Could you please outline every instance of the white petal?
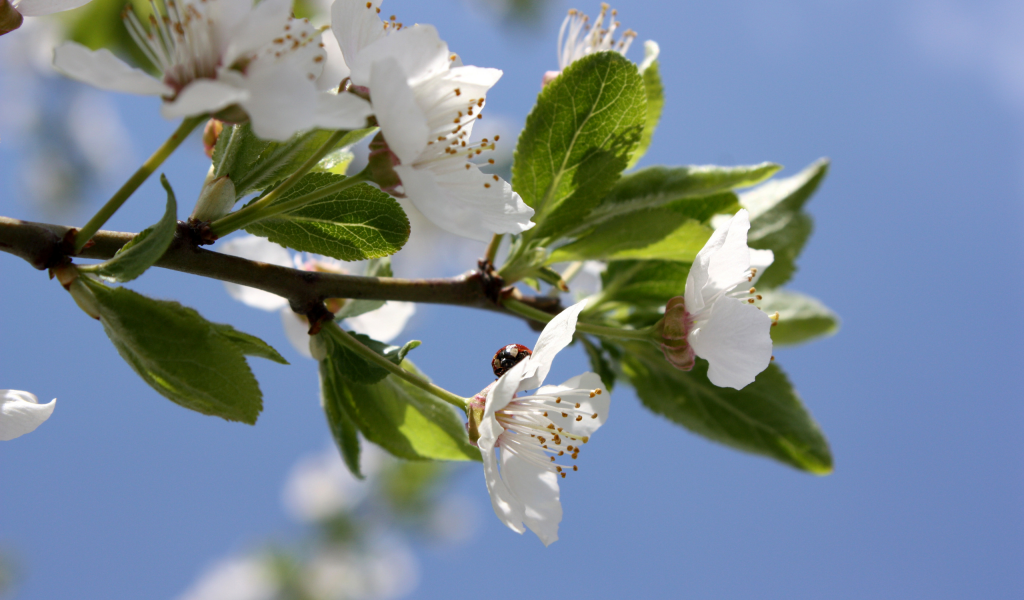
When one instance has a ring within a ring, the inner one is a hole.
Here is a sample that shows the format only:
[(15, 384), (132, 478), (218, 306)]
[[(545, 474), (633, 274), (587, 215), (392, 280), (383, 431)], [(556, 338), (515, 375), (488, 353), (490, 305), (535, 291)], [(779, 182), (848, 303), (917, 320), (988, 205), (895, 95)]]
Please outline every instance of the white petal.
[(354, 317), (346, 319), (345, 323), (355, 332), (367, 335), (375, 339), (386, 343), (391, 341), (399, 335), (405, 327), (409, 319), (415, 312), (415, 303), (394, 301), (389, 301), (380, 309)]
[[(416, 101), (428, 117), (428, 124), (431, 134), (427, 139), (433, 139), (437, 136), (448, 136), (452, 131), (456, 117), (460, 122), (460, 136), (463, 132), (465, 141), (470, 139), (476, 118), (466, 118), (471, 109), (477, 116), (486, 104), (479, 102), (485, 99), (487, 92), (502, 77), (502, 71), (497, 69), (466, 66), (452, 69), (438, 76), (426, 80), (415, 86)], [(434, 149), (441, 151), (440, 147)]]
[[(417, 103), (414, 91), (409, 85), (397, 60), (393, 58), (384, 58), (373, 64), (372, 71), (370, 76), (371, 102), (383, 135), (389, 147), (403, 164), (412, 164), (427, 145), (429, 132), (426, 116)], [(404, 187), (408, 190), (409, 186), (403, 183)]]
[(588, 300), (584, 300), (564, 310), (552, 319), (544, 328), (533, 350), (533, 354), (520, 364), (527, 364), (528, 366), (520, 383), (518, 391), (522, 391), (539, 387), (546, 377), (556, 354), (572, 342), (578, 316), (585, 307)]
[(292, 0), (263, 0), (252, 8), (230, 34), (230, 42), (222, 54), (222, 67), (231, 67), (238, 58), (258, 50), (284, 34), (286, 25), (291, 15)]
[(749, 215), (746, 209), (742, 209), (731, 219), (722, 244), (719, 249), (710, 256), (708, 267), (708, 273), (709, 279), (704, 292), (706, 299), (711, 291), (715, 292), (733, 287), (738, 281), (743, 279), (743, 274), (750, 268), (750, 250), (747, 244), (747, 233), (749, 229)]
[[(293, 267), (290, 253), (284, 248), (263, 238), (252, 236), (245, 236), (224, 241), (217, 246), (217, 250), (225, 254), (256, 261), (287, 267)], [(279, 296), (254, 288), (226, 282), (225, 287), (228, 293), (235, 299), (255, 308), (270, 311), (275, 311), (288, 306), (287, 300)]]
[(480, 241), (488, 241), (497, 233), (521, 233), (535, 225), (531, 220), (534, 212), (504, 180), (482, 173), (476, 165), (456, 159), (442, 159), (447, 161), (447, 170), (409, 167), (405, 164), (394, 167), (401, 180), (407, 197), (415, 204), (416, 208), (436, 225), (456, 235)]
[(485, 479), (488, 490), (495, 513), (501, 521), (514, 531), (522, 534), (525, 530), (523, 524), (525, 509), (521, 503), (511, 492), (499, 474), (497, 460), (493, 450), (482, 450)]
[(174, 100), (163, 104), (160, 112), (165, 118), (172, 119), (214, 112), (232, 105), (240, 103), (249, 98), (249, 92), (224, 82), (210, 79), (199, 79), (193, 81), (183, 88)]
[(200, 3), (199, 9), (201, 12), (205, 8), (206, 15), (211, 28), (211, 33), (215, 47), (211, 49), (216, 52), (217, 56), (223, 58), (228, 46), (232, 41), (232, 37), (239, 28), (240, 24), (247, 19), (253, 8), (253, 0), (216, 0), (218, 1)]
[(257, 137), (268, 140), (286, 141), (299, 131), (311, 128), (317, 105), (317, 93), (314, 81), (308, 79), (305, 73), (288, 67), (288, 63), (282, 63), (281, 68), (255, 73), (247, 77), (247, 86), (250, 91), (247, 99), (240, 103), (250, 118), (252, 128)]
[(317, 80), (317, 89), (323, 91), (337, 89), (342, 81), (351, 74), (346, 63), (337, 39), (331, 30), (326, 30), (320, 35), (326, 55), (323, 71)]
[(520, 389), (520, 385), (530, 367), (530, 360), (526, 359), (518, 363), (499, 378), (495, 383), (490, 386), (487, 396), (483, 421), (481, 425), (481, 439), (478, 443), (483, 451), (485, 447), (485, 438), (492, 444), (486, 447), (492, 447), (494, 442), (504, 429), (497, 422), (494, 415), (498, 411), (506, 407), (512, 400), (514, 396)]
[[(353, 60), (345, 53), (347, 63), (351, 70), (352, 81), (357, 85), (370, 85), (372, 95), (374, 90), (370, 78), (374, 63), (387, 58), (392, 58), (397, 61), (401, 72), (405, 75), (410, 86), (414, 86), (420, 82), (447, 71), (450, 64), (447, 44), (440, 39), (435, 28), (429, 25), (416, 25), (383, 37), (362, 49)], [(335, 30), (344, 53), (347, 48), (341, 35)]]
[(309, 324), (307, 320), (294, 312), (286, 305), (280, 312), (282, 323), (286, 336), (295, 349), (301, 354), (309, 358), (313, 358), (310, 348)]
[[(372, 2), (368, 5), (364, 0), (335, 0), (331, 7), (331, 26), (345, 60), (348, 65), (352, 64), (357, 56), (363, 49), (379, 39), (385, 36), (384, 24), (378, 15), (381, 2)], [(366, 85), (366, 82), (355, 82), (359, 85)]]
[(99, 88), (113, 91), (146, 95), (167, 96), (174, 94), (173, 89), (139, 69), (131, 67), (116, 57), (107, 48), (93, 51), (79, 44), (72, 42), (66, 42), (54, 50), (54, 68), (71, 78)]
[(717, 386), (741, 389), (754, 381), (756, 375), (768, 367), (772, 353), (772, 343), (770, 335), (771, 319), (763, 312), (752, 305), (733, 298), (723, 297), (714, 304), (709, 320), (691, 332), (687, 339), (695, 353), (710, 362), (708, 375), (711, 382)]
[(741, 209), (724, 225), (715, 230), (710, 239), (698, 253), (688, 275), (684, 296), (687, 312), (694, 313), (701, 311), (719, 293), (734, 286), (743, 279), (743, 275), (750, 265), (750, 252), (746, 242), (746, 235), (749, 228), (749, 214), (745, 209)]
[(348, 93), (336, 94), (332, 92), (321, 92), (317, 94), (315, 112), (312, 125), (316, 127), (335, 130), (348, 129), (357, 129), (366, 127), (366, 120), (373, 112), (370, 104), (358, 96)]
[(55, 399), (48, 403), (40, 405), (35, 395), (28, 392), (16, 390), (0, 390), (0, 441), (8, 441), (35, 430), (41, 424), (49, 418), (55, 407)]
[(502, 451), (501, 476), (517, 499), (524, 505), (523, 521), (541, 540), (547, 546), (558, 540), (558, 527), (562, 517), (558, 479), (558, 474), (523, 460), (512, 453)]
[(18, 12), (24, 16), (41, 16), (74, 9), (86, 4), (91, 0), (22, 0), (16, 3), (16, 8)]
[[(576, 436), (590, 436), (607, 420), (610, 404), (610, 393), (597, 374), (589, 372), (575, 377), (558, 386), (545, 386), (537, 390), (535, 395), (554, 396), (562, 398), (562, 403), (573, 408), (579, 403), (578, 411), (585, 413), (578, 422), (574, 413), (567, 413), (569, 417), (562, 417), (561, 413), (549, 411), (549, 418), (556, 426)], [(595, 393), (598, 389), (602, 390), (600, 394)]]
[(754, 249), (750, 249), (750, 267), (756, 271), (752, 279), (749, 284), (754, 286), (766, 268), (772, 264), (774, 260), (774, 253), (770, 250)]

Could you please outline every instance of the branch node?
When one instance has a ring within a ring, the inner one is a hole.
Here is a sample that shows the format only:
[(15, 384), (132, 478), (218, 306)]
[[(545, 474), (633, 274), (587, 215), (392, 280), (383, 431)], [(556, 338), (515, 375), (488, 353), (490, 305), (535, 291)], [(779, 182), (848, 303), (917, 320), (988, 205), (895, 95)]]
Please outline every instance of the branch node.
[(494, 268), (494, 265), (488, 260), (482, 259), (477, 262), (478, 270), (477, 271), (484, 296), (496, 306), (500, 306), (501, 301), (503, 294), (504, 283), (503, 279)]
[(219, 238), (212, 232), (211, 225), (211, 221), (200, 221), (191, 217), (186, 221), (178, 221), (178, 232), (179, 236), (188, 241), (191, 245), (196, 246), (210, 245), (216, 242)]
[(324, 323), (334, 320), (334, 314), (330, 312), (322, 302), (313, 305), (305, 314), (310, 324), (309, 335), (316, 335), (321, 329)]

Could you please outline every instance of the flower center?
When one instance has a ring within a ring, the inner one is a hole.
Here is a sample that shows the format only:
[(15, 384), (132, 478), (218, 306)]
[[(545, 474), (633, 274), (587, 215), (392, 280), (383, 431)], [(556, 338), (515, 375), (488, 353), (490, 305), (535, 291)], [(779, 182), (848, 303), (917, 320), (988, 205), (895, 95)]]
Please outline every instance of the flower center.
[(146, 28), (135, 13), (131, 4), (127, 5), (122, 17), (130, 35), (143, 53), (163, 73), (165, 82), (178, 92), (191, 81), (201, 78), (214, 78), (219, 64), (219, 54), (214, 37), (214, 22), (194, 3), (186, 2), (181, 6), (174, 0), (151, 0), (152, 13), (149, 18), (150, 27)]
[[(244, 74), (253, 62), (265, 56), (264, 61), (280, 59), (290, 53), (295, 52), (320, 39), (318, 33), (306, 20), (289, 19), (279, 36), (269, 41), (258, 50), (235, 58), (230, 65), (222, 65), (221, 50), (227, 40), (221, 38), (226, 32), (211, 16), (211, 7), (217, 0), (186, 1), (180, 4), (175, 0), (150, 0), (151, 12), (148, 29), (135, 13), (131, 3), (125, 9), (122, 18), (130, 35), (145, 56), (161, 71), (165, 83), (178, 92), (196, 79), (216, 79), (219, 67), (227, 67)], [(319, 51), (310, 52), (311, 60), (306, 64), (307, 78), (315, 81), (326, 55), (321, 42)]]
[(613, 51), (625, 55), (637, 34), (631, 30), (625, 30), (618, 40), (614, 40), (614, 33), (621, 24), (615, 20), (618, 11), (611, 9), (608, 27), (604, 28), (604, 20), (608, 15), (609, 5), (602, 2), (600, 15), (592, 25), (588, 16), (575, 9), (570, 10), (560, 30), (558, 44), (560, 69), (564, 70), (574, 61), (592, 53), (604, 51)]
[[(499, 436), (496, 445), (545, 470), (558, 473), (564, 479), (569, 470), (578, 471), (577, 465), (558, 463), (556, 459), (568, 455), (573, 461), (578, 458), (581, 443), (586, 444), (589, 440), (589, 436), (576, 435), (557, 425), (553, 418), (569, 419), (578, 422), (588, 419), (597, 419), (599, 414), (583, 408), (581, 403), (568, 401), (559, 396), (534, 395), (514, 400), (504, 409), (494, 415), (505, 431)], [(599, 387), (588, 392), (591, 398), (603, 393)]]

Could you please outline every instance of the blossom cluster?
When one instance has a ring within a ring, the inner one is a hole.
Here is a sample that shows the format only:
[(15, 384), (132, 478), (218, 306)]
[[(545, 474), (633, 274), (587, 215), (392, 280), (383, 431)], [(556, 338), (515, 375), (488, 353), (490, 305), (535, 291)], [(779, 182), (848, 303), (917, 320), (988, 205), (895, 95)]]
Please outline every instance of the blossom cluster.
[[(379, 0), (333, 0), (330, 27), (323, 29), (292, 15), (292, 0), (157, 0), (145, 19), (129, 8), (123, 16), (130, 35), (157, 72), (156, 76), (124, 63), (107, 49), (93, 50), (69, 41), (56, 49), (53, 66), (69, 77), (102, 89), (160, 97), (164, 118), (211, 119), (230, 124), (249, 123), (257, 138), (284, 142), (309, 129), (346, 130), (380, 128), (371, 144), (367, 178), (392, 195), (407, 199), (431, 222), (450, 233), (482, 242), (504, 234), (522, 235), (533, 227), (535, 212), (502, 177), (482, 171), (478, 162), (495, 149), (500, 136), (473, 140), (474, 125), (482, 116), (488, 92), (502, 76), (501, 70), (465, 65), (431, 25), (406, 26), (394, 16), (383, 18)], [(594, 279), (593, 293), (551, 317), (532, 350), (516, 344), (507, 346), (511, 362), (498, 378), (466, 402), (468, 440), (481, 451), (485, 482), (497, 517), (514, 532), (533, 531), (546, 546), (557, 540), (561, 518), (560, 481), (580, 468), (574, 461), (608, 417), (611, 397), (608, 383), (591, 371), (554, 385), (544, 385), (556, 355), (575, 340), (589, 309), (598, 303), (602, 262), (580, 260), (576, 270)], [(773, 360), (771, 329), (779, 319), (763, 310), (755, 283), (774, 258), (772, 251), (749, 248), (750, 212), (742, 208), (715, 229), (690, 265), (684, 287), (652, 318), (647, 333), (630, 330), (632, 342), (657, 345), (671, 369), (690, 371), (700, 357), (708, 362), (707, 379), (716, 386), (739, 390), (753, 383)], [(544, 86), (554, 81), (572, 64), (600, 52), (626, 53), (637, 34), (624, 31), (606, 4), (595, 22), (571, 10), (558, 36), (558, 70), (544, 75)], [(391, 301), (372, 306), (337, 297), (323, 301), (328, 310), (352, 330), (386, 343), (398, 337), (415, 311), (412, 303)], [(316, 255), (297, 255), (267, 239), (248, 236), (226, 239), (216, 248), (224, 253), (272, 265), (341, 275), (363, 267)], [(310, 335), (319, 325), (294, 312), (286, 299), (254, 288), (228, 283), (228, 294), (251, 307), (280, 312), (286, 335), (300, 353), (314, 359)], [(34, 430), (53, 413), (54, 402), (42, 405), (28, 392), (0, 389), (0, 439), (9, 440)], [(46, 0), (23, 0), (15, 6), (25, 14), (39, 14)], [(222, 214), (237, 202), (234, 187), (226, 184)], [(642, 73), (657, 56), (657, 45), (650, 41)], [(52, 0), (48, 6), (71, 8), (81, 0)]]

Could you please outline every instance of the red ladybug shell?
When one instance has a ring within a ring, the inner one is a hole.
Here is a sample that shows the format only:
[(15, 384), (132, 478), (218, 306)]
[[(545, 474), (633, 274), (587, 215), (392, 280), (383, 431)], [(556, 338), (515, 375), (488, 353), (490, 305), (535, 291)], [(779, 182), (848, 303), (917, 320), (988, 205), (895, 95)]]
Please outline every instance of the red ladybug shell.
[(496, 352), (492, 360), (492, 368), (496, 376), (500, 378), (505, 373), (532, 353), (528, 347), (520, 344), (510, 344), (503, 347)]

